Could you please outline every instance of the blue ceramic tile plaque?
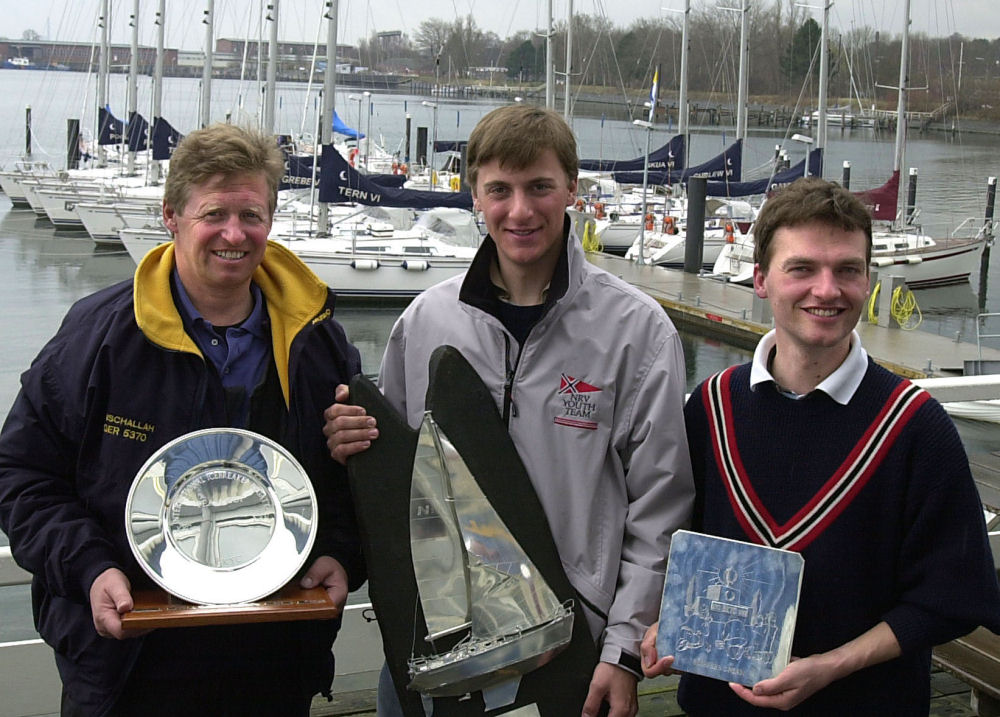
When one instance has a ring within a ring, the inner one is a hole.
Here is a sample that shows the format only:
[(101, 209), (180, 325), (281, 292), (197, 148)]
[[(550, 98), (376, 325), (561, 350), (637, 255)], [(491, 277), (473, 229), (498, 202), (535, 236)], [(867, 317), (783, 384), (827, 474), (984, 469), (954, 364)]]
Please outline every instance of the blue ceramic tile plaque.
[(746, 685), (777, 675), (789, 662), (804, 561), (798, 553), (682, 530), (675, 533), (672, 539), (659, 621), (656, 649), (659, 656), (675, 656), (674, 669)]

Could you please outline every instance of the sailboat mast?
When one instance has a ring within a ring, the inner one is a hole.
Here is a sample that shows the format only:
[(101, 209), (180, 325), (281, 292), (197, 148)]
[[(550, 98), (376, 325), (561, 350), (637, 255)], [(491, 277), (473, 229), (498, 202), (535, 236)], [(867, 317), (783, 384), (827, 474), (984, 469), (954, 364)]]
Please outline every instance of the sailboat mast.
[(678, 133), (684, 136), (685, 150), (685, 157), (687, 149), (687, 138), (689, 114), (688, 109), (688, 72), (689, 36), (690, 0), (685, 0), (685, 6), (682, 27), (682, 37), (680, 67), (680, 82), (678, 104)]
[(206, 32), (204, 49), (205, 61), (203, 66), (200, 123), (200, 127), (207, 127), (210, 121), (211, 87), (213, 55), (214, 0), (207, 0), (207, 7), (204, 22), (206, 26)]
[(749, 13), (748, 0), (741, 0), (740, 47), (737, 111), (737, 138), (745, 140), (747, 131), (748, 72), (749, 55), (748, 50), (748, 23)]
[[(338, 18), (338, 0), (329, 0), (326, 4), (327, 34), (326, 55), (327, 61), (324, 79), (321, 126), (321, 144), (333, 148), (333, 120), (336, 104), (335, 100), (336, 82)], [(323, 235), (329, 234), (329, 204), (320, 202), (318, 216), (318, 234)]]
[(269, 51), (266, 83), (266, 97), (264, 109), (264, 117), (262, 130), (266, 134), (274, 134), (275, 112), (276, 77), (278, 60), (278, 30), (279, 0), (271, 0), (268, 18), (271, 23), (269, 30)]
[[(152, 86), (152, 123), (151, 127), (155, 128), (156, 124), (161, 116), (163, 73), (164, 39), (165, 31), (165, 6), (166, 0), (159, 0), (159, 5), (156, 16), (156, 54)], [(149, 177), (152, 184), (158, 183), (161, 173), (161, 162), (157, 160), (151, 163)], [(150, 146), (152, 146), (152, 137), (150, 137)]]
[[(817, 136), (816, 147), (822, 152), (826, 146), (827, 137), (828, 85), (829, 62), (828, 53), (829, 11), (832, 4), (831, 0), (824, 0), (823, 9), (823, 17), (821, 29), (820, 63)], [(808, 151), (807, 153), (807, 165), (808, 163)]]
[[(138, 38), (139, 30), (138, 25), (140, 0), (133, 0), (133, 12), (130, 19), (131, 33), (129, 73), (127, 89), (128, 99), (127, 117), (129, 124), (129, 136), (133, 130), (132, 122), (137, 121), (137, 85), (138, 63)], [(127, 157), (127, 174), (132, 175), (135, 171), (136, 153), (130, 147)]]
[(908, 101), (908, 74), (910, 7), (910, 0), (904, 0), (904, 25), (901, 46), (900, 71), (898, 90), (896, 139), (894, 166), (894, 170), (902, 172), (905, 162), (905, 140), (907, 127), (906, 112)]
[[(101, 135), (101, 110), (107, 106), (107, 79), (109, 67), (109, 46), (110, 0), (102, 0), (99, 22), (101, 30), (101, 41), (99, 57), (97, 88), (97, 130), (96, 135), (99, 139)], [(103, 145), (98, 141), (98, 166), (106, 166), (106, 152)]]
[(571, 81), (572, 59), (573, 21), (573, 0), (568, 0), (566, 47), (565, 76), (565, 95), (563, 116), (568, 123), (571, 115)]
[(554, 59), (553, 36), (553, 19), (552, 0), (547, 0), (547, 20), (546, 43), (546, 109), (554, 109), (555, 104), (554, 99)]

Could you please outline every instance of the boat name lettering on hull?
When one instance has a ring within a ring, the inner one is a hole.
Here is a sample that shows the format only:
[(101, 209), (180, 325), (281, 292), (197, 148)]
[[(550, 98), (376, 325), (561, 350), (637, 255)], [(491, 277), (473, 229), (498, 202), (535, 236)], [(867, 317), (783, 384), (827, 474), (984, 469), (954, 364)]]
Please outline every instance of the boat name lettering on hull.
[(282, 177), (282, 184), (305, 186), (311, 186), (313, 182), (311, 177), (303, 177), (287, 174)]
[(353, 200), (377, 202), (381, 201), (381, 193), (374, 193), (363, 190), (346, 187), (338, 187), (340, 194), (345, 197)]

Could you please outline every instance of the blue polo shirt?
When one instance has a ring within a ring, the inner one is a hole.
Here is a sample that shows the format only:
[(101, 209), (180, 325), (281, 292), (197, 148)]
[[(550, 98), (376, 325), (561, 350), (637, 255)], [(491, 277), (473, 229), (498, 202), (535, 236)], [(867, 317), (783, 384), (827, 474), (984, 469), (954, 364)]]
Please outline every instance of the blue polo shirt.
[(252, 282), (253, 307), (249, 316), (237, 325), (223, 327), (215, 326), (200, 315), (183, 286), (175, 268), (171, 276), (177, 305), (186, 332), (193, 339), (209, 362), (214, 366), (220, 377), (227, 396), (227, 411), (231, 427), (240, 428), (246, 427), (249, 416), (250, 398), (257, 387), (264, 379), (268, 362), (271, 356), (271, 341), (269, 321), (261, 290)]

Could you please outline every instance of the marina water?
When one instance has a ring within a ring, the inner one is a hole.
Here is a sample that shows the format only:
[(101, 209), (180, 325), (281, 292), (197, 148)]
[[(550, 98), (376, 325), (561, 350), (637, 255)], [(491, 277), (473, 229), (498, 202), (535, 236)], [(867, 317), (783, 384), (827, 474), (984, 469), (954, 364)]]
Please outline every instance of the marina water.
[[(136, 266), (124, 251), (98, 249), (86, 235), (59, 231), (27, 210), (12, 211), (8, 199), (0, 194), (0, 419), (5, 418), (18, 389), (18, 378), (47, 339), (53, 335), (72, 301), (132, 275)], [(987, 177), (1000, 174), (996, 135), (967, 133), (921, 135), (913, 131), (907, 145), (907, 167), (919, 168), (918, 221), (928, 233), (944, 236), (969, 216), (984, 217)], [(34, 156), (63, 168), (67, 118), (79, 118), (84, 129), (94, 127), (93, 80), (77, 73), (0, 71), (0, 167), (12, 164), (25, 150), (25, 107), (31, 106)], [(976, 314), (982, 311), (1000, 312), (1000, 259), (993, 255), (984, 282), (976, 275), (969, 284), (914, 292), (924, 317), (920, 329), (975, 344)], [(336, 110), (348, 125), (358, 126), (404, 158), (405, 116), (410, 115), (414, 146), (418, 127), (428, 127), (428, 138), (434, 135), (434, 109), (421, 104), (430, 97), (373, 92), (369, 99), (357, 91), (339, 90)], [(646, 131), (631, 125), (621, 98), (577, 104), (572, 122), (582, 157), (629, 159), (642, 155)], [(830, 128), (824, 176), (840, 181), (843, 161), (850, 161), (852, 189), (880, 186), (891, 175), (894, 136), (867, 129), (845, 130)], [(400, 306), (341, 304), (336, 315), (362, 353), (363, 371), (374, 374)], [(689, 390), (713, 372), (748, 359), (751, 352), (682, 331)], [(276, 131), (288, 134), (315, 133), (318, 97), (303, 84), (280, 84), (277, 94)], [(257, 122), (261, 92), (257, 83), (213, 80), (212, 119)], [(481, 117), (496, 106), (496, 101), (437, 99), (437, 139), (465, 139)], [(163, 96), (162, 115), (183, 133), (197, 127), (199, 79), (167, 78)], [(0, 642), (34, 638), (27, 586), (0, 588)], [(744, 149), (744, 176), (773, 158), (775, 146), (800, 128), (753, 128)], [(688, 164), (695, 165), (717, 154), (734, 140), (733, 128), (693, 128)], [(960, 421), (958, 426), (970, 451), (1000, 449), (1000, 426)], [(125, 116), (125, 76), (114, 75), (110, 84), (112, 113)], [(650, 138), (650, 147), (659, 147), (675, 134), (675, 122), (659, 125)], [(138, 99), (139, 112), (149, 119), (149, 78), (141, 78)], [(784, 142), (793, 164), (804, 157), (804, 144)], [(0, 546), (8, 542), (0, 532)]]

